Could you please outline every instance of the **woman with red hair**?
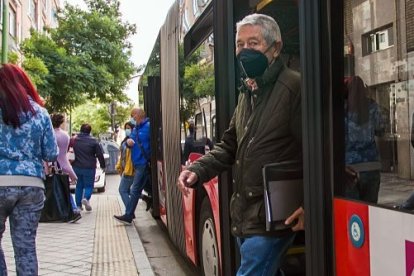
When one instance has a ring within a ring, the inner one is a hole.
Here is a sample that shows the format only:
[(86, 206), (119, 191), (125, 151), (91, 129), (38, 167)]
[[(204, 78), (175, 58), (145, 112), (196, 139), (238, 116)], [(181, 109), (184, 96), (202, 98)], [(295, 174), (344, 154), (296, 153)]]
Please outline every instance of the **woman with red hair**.
[[(43, 161), (55, 161), (58, 154), (58, 149), (51, 121), (48, 112), (43, 107), (43, 102), (29, 78), (23, 70), (15, 65), (5, 64), (0, 67), (0, 202), (0, 245), (6, 226), (6, 221), (8, 217), (14, 252), (17, 275), (38, 275), (38, 267), (35, 242), (38, 225), (45, 198), (43, 181), (44, 177)], [(7, 275), (7, 269), (3, 250), (0, 246), (0, 275)]]

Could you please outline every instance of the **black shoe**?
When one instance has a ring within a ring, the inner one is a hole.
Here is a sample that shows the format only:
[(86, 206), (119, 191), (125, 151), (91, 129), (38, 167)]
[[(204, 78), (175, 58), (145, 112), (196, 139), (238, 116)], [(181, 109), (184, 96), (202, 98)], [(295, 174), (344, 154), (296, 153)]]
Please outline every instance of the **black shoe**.
[(146, 195), (142, 195), (141, 198), (146, 204), (146, 211), (149, 211), (152, 207), (152, 197)]
[(132, 221), (132, 219), (128, 219), (125, 215), (120, 216), (114, 215), (114, 217), (113, 215), (114, 219), (122, 223), (127, 225), (131, 225)]
[(80, 213), (74, 213), (72, 217), (68, 222), (69, 223), (74, 223), (81, 219), (82, 217)]

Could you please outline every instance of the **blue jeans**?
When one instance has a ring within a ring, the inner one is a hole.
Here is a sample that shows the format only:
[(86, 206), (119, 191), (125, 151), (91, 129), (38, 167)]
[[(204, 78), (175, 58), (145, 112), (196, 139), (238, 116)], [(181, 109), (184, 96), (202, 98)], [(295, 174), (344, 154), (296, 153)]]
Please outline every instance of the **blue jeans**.
[(95, 168), (91, 169), (89, 169), (73, 167), (73, 169), (76, 174), (78, 178), (75, 191), (75, 198), (76, 204), (79, 208), (83, 205), (82, 204), (81, 202), (83, 198), (87, 199), (89, 201), (92, 195), (93, 190), (94, 186), (95, 176), (96, 170)]
[(130, 195), (128, 203), (126, 206), (125, 216), (129, 219), (132, 219), (135, 212), (136, 207), (141, 196), (142, 191), (146, 183), (148, 175), (147, 174), (147, 170), (146, 165), (136, 165), (138, 166), (134, 166), (135, 172), (133, 182), (130, 189)]
[(119, 193), (123, 202), (125, 206), (126, 207), (130, 199), (130, 188), (133, 183), (134, 177), (135, 176), (127, 176), (123, 174), (121, 178), (120, 184), (119, 187)]
[(294, 239), (295, 235), (296, 234), (292, 233), (282, 237), (260, 236), (253, 236), (246, 238), (237, 238), (237, 242), (239, 247), (241, 258), (241, 263), (236, 276), (280, 276), (284, 274), (280, 270), (280, 266), (284, 256)]
[[(9, 186), (7, 187), (0, 187), (0, 245), (6, 226), (6, 219), (9, 218), (10, 230), (14, 253), (17, 275), (38, 275), (38, 266), (35, 241), (37, 232), (38, 224), (44, 204), (45, 196), (44, 189), (37, 187), (15, 187)], [(4, 253), (0, 246), (0, 275), (7, 275), (7, 270)]]

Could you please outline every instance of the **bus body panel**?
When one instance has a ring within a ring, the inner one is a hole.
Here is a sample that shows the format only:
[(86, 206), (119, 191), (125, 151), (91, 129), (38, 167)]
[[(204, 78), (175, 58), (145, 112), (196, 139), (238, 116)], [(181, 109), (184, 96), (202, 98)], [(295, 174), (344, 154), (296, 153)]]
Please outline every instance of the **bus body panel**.
[(414, 272), (414, 217), (411, 213), (397, 212), (386, 208), (368, 205), (358, 202), (334, 198), (335, 244), (336, 266), (336, 275), (341, 276), (349, 275), (370, 276), (402, 275), (411, 276)]

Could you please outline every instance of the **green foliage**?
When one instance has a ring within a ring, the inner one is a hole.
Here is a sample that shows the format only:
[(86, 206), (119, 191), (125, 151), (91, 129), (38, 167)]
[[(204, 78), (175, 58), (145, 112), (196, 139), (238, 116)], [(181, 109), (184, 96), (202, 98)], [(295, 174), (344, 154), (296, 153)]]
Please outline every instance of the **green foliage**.
[(19, 60), (19, 54), (17, 52), (9, 51), (8, 54), (8, 62), (14, 64), (18, 64)]
[[(80, 126), (84, 123), (89, 123), (92, 127), (92, 134), (97, 137), (101, 134), (111, 132), (111, 119), (109, 107), (109, 104), (103, 104), (98, 102), (98, 100), (94, 100), (79, 106), (75, 108), (72, 112), (72, 132), (79, 132)], [(114, 123), (122, 127), (129, 117), (133, 106), (130, 102), (128, 105), (116, 105)]]
[(113, 100), (125, 101), (126, 97), (123, 92), (124, 88), (128, 85), (130, 79), (136, 70), (132, 62), (129, 61), (131, 54), (131, 45), (126, 39), (137, 31), (135, 26), (121, 21), (121, 15), (119, 11), (119, 0), (86, 0), (90, 11), (84, 11), (69, 5), (58, 14), (59, 27), (51, 32), (53, 40), (55, 41), (69, 53), (74, 56), (80, 57), (82, 66), (86, 67), (88, 74), (86, 78), (91, 81), (88, 86), (88, 91), (89, 98), (98, 98), (103, 102), (109, 102)]
[(195, 111), (199, 108), (199, 99), (209, 96), (214, 96), (215, 91), (214, 66), (212, 63), (205, 63), (203, 64), (199, 61), (202, 60), (201, 55), (201, 48), (197, 49), (191, 56), (184, 60), (184, 54), (183, 47), (181, 44), (179, 55), (180, 65), (179, 65), (181, 100), (181, 104), (180, 109), (182, 121), (187, 121), (190, 117), (194, 116)]
[(31, 63), (24, 63), (24, 67), (31, 76), (38, 76), (42, 79), (37, 81), (37, 87), (40, 94), (46, 101), (46, 107), (51, 112), (66, 112), (70, 110), (75, 106), (85, 101), (84, 95), (87, 85), (84, 80), (84, 76), (87, 73), (84, 67), (80, 66), (78, 57), (68, 55), (65, 49), (58, 46), (50, 37), (33, 31), (31, 37), (22, 42), (21, 48), (27, 60), (35, 62), (41, 60), (49, 73), (45, 74), (43, 70), (41, 74), (31, 66), (30, 68)]
[(111, 125), (111, 120), (110, 115), (108, 111), (108, 104), (101, 104), (96, 101), (91, 101), (75, 108), (72, 112), (72, 132), (79, 132), (82, 124), (87, 123), (91, 125), (92, 129), (92, 134), (97, 137), (101, 133), (109, 132), (108, 131)]
[[(58, 28), (48, 30), (49, 34), (45, 35), (34, 32), (30, 38), (25, 40), (21, 46), (25, 59), (23, 66), (29, 73), (38, 87), (40, 94), (46, 99), (47, 107), (51, 112), (66, 112), (83, 103), (88, 99), (98, 99), (103, 103), (108, 103), (114, 100), (121, 102), (127, 102), (127, 97), (123, 91), (128, 84), (131, 77), (135, 71), (134, 65), (129, 61), (131, 54), (131, 46), (126, 39), (135, 32), (135, 26), (121, 21), (121, 17), (118, 0), (86, 0), (90, 11), (84, 11), (67, 4), (58, 13)], [(43, 63), (46, 68), (41, 68)]]
[(29, 75), (33, 83), (38, 87), (42, 86), (44, 83), (46, 78), (49, 73), (49, 72), (46, 66), (43, 62), (43, 60), (37, 57), (29, 57), (31, 56), (27, 57), (23, 60), (22, 66)]

